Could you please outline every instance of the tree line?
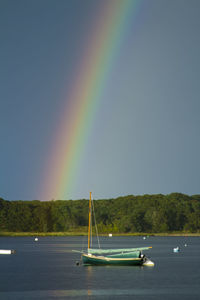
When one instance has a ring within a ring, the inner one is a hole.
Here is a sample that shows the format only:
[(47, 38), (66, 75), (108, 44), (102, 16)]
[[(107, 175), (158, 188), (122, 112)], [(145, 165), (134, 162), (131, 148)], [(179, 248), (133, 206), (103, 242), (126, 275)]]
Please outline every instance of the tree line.
[[(144, 232), (148, 233), (181, 232), (200, 232), (200, 195), (194, 195), (190, 196), (178, 193), (173, 193), (168, 195), (161, 194), (136, 196), (130, 195), (113, 199), (94, 200), (95, 214), (97, 226), (100, 233), (105, 233), (109, 232), (118, 233), (127, 233)], [(32, 201), (6, 201), (0, 197), (0, 231), (19, 232), (63, 232), (72, 231), (77, 229), (86, 228), (88, 223), (88, 199), (76, 200), (61, 200), (44, 202), (36, 200)]]

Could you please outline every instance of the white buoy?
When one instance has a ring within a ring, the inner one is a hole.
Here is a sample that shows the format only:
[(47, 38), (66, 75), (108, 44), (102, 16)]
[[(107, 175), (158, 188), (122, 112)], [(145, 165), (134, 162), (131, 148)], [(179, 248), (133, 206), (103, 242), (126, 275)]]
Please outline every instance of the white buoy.
[(144, 235), (143, 239), (146, 240), (146, 237)]
[(109, 237), (112, 237), (112, 233), (109, 233)]
[(14, 250), (4, 250), (0, 249), (0, 254), (4, 254), (7, 255), (16, 253), (16, 251)]
[(38, 241), (38, 238), (36, 236), (35, 241)]
[(176, 253), (180, 252), (180, 249), (178, 246), (172, 250), (174, 251), (172, 252)]
[(186, 247), (187, 247), (187, 244), (183, 245)]

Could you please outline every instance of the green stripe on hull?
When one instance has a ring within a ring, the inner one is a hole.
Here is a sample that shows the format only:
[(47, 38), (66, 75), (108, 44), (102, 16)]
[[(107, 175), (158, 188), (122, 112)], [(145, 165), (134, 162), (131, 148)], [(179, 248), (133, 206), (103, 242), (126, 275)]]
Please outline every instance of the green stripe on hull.
[(102, 256), (98, 256), (83, 254), (82, 256), (82, 260), (83, 264), (96, 265), (128, 265), (132, 266), (141, 265), (143, 264), (143, 259), (141, 258), (114, 258)]

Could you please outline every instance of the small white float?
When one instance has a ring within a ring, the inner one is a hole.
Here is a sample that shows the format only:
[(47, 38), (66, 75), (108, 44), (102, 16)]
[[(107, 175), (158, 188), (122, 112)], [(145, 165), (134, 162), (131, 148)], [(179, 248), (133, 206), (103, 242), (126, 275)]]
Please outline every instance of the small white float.
[(7, 255), (11, 254), (15, 254), (17, 252), (14, 250), (8, 250), (0, 249), (0, 254), (4, 254)]
[(109, 233), (109, 237), (112, 237), (112, 233)]
[(35, 241), (38, 241), (38, 238), (36, 236)]

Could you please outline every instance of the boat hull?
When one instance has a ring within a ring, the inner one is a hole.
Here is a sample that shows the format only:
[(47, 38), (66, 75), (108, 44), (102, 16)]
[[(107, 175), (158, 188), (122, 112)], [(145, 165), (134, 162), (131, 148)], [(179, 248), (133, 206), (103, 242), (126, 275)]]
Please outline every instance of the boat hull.
[(134, 257), (130, 258), (125, 257), (114, 257), (98, 256), (89, 254), (82, 254), (82, 260), (83, 264), (92, 265), (120, 265), (139, 266), (143, 264), (143, 258), (137, 257), (139, 258)]

